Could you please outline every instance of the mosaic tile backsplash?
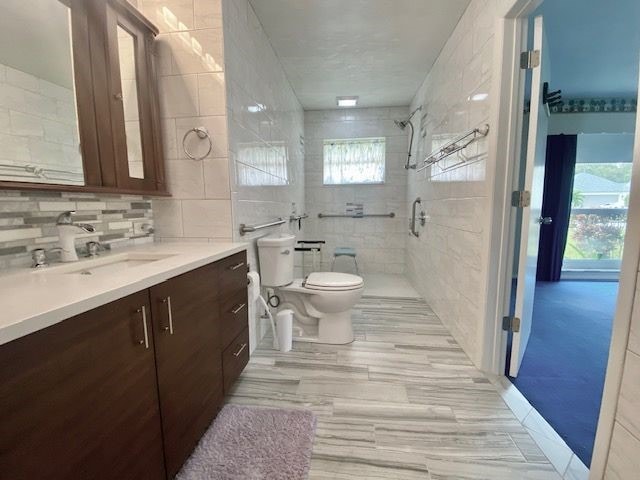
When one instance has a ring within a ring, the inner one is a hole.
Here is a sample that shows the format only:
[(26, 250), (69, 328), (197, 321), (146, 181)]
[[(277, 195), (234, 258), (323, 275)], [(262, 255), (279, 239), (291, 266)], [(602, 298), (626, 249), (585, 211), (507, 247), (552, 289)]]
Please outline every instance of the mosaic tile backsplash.
[[(15, 267), (29, 266), (31, 262), (31, 251), (36, 248), (48, 249), (58, 246), (58, 238), (55, 223), (58, 215), (64, 211), (77, 210), (74, 221), (92, 224), (96, 229), (96, 233), (79, 235), (76, 242), (76, 248), (80, 251), (87, 241), (98, 241), (106, 248), (111, 248), (153, 241), (153, 233), (135, 234), (134, 223), (144, 222), (153, 228), (153, 221), (151, 200), (142, 196), (116, 195), (99, 195), (80, 192), (72, 193), (28, 191), (0, 191), (0, 270)], [(56, 255), (50, 255), (54, 261)]]

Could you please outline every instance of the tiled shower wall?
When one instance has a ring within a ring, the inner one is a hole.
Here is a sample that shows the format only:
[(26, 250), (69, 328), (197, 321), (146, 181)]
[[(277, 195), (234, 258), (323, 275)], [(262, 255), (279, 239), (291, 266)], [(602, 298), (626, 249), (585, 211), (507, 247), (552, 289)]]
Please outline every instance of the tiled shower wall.
[[(469, 356), (478, 364), (481, 349), (479, 344), (480, 326), (483, 321), (486, 300), (485, 289), (488, 272), (487, 264), (489, 241), (491, 180), (494, 175), (495, 163), (487, 155), (487, 141), (485, 139), (465, 151), (469, 162), (456, 168), (459, 158), (452, 158), (445, 164), (454, 168), (445, 172), (436, 166), (419, 173), (411, 171), (408, 178), (408, 205), (419, 195), (428, 218), (419, 238), (410, 237), (407, 244), (407, 267), (409, 276), (414, 285), (450, 330)], [(417, 136), (413, 147), (420, 152), (419, 159), (444, 142), (473, 128), (488, 122), (490, 106), (496, 101), (492, 96), (492, 78), (494, 39), (497, 18), (496, 7), (501, 0), (472, 0), (412, 103), (411, 109), (423, 106), (425, 137)]]
[(304, 118), (302, 108), (290, 85), (279, 60), (276, 55), (248, 0), (223, 0), (225, 59), (227, 86), (227, 112), (229, 128), (229, 147), (233, 209), (233, 240), (250, 242), (249, 259), (253, 269), (258, 270), (255, 239), (262, 236), (279, 231), (292, 231), (298, 235), (296, 224), (287, 222), (283, 227), (267, 229), (240, 237), (238, 229), (240, 224), (260, 224), (282, 217), (289, 218), (295, 205), (297, 213), (305, 212), (304, 181)]
[(30, 251), (36, 248), (49, 249), (58, 245), (58, 238), (55, 224), (58, 214), (68, 210), (77, 210), (74, 221), (92, 224), (96, 229), (95, 233), (78, 235), (76, 244), (79, 248), (86, 242), (91, 240), (101, 242), (104, 246), (114, 247), (148, 242), (153, 240), (153, 234), (135, 234), (133, 228), (134, 222), (142, 222), (153, 226), (151, 203), (148, 199), (137, 196), (101, 196), (85, 193), (68, 193), (25, 191), (0, 191), (0, 270), (15, 267), (24, 267), (30, 265), (31, 261)]
[[(406, 196), (407, 174), (404, 165), (406, 161), (408, 136), (407, 131), (400, 130), (394, 123), (394, 119), (407, 118), (408, 107), (394, 107), (316, 111), (305, 111), (306, 152), (305, 157), (306, 179), (306, 200), (310, 217), (305, 235), (309, 239), (326, 241), (322, 254), (321, 270), (330, 270), (334, 247), (352, 247), (356, 249), (360, 273), (382, 273), (403, 274), (405, 269), (405, 249), (407, 234), (407, 220)], [(378, 185), (323, 186), (323, 143), (324, 139), (364, 138), (385, 136), (386, 150), (385, 183)], [(363, 203), (364, 213), (395, 213), (395, 218), (336, 218), (318, 219), (318, 213), (345, 213), (346, 203)], [(335, 270), (353, 272), (353, 263), (345, 259), (336, 260)]]

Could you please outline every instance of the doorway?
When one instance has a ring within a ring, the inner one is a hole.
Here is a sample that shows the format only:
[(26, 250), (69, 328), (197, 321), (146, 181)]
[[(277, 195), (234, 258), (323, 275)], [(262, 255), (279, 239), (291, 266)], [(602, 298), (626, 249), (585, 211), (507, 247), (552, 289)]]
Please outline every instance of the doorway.
[[(513, 190), (529, 193), (515, 217), (513, 286), (509, 315), (506, 373), (514, 384), (586, 465), (590, 465), (601, 402), (615, 308), (626, 224), (635, 126), (638, 73), (638, 36), (630, 33), (633, 29), (632, 12), (640, 13), (632, 3), (617, 12), (605, 11), (594, 2), (582, 2), (573, 10), (567, 10), (568, 2), (545, 2), (531, 17), (529, 32), (530, 49), (540, 52), (540, 68), (529, 71), (525, 96), (530, 99), (530, 107), (525, 110), (522, 136), (523, 151), (520, 171)], [(627, 33), (619, 38), (615, 59), (602, 57), (598, 64), (597, 50), (585, 47), (595, 42), (584, 35), (582, 43), (575, 44), (564, 35), (565, 22), (577, 23), (576, 14), (582, 29), (599, 24), (614, 14), (616, 27)], [(573, 73), (562, 67), (581, 59), (578, 45), (588, 57), (582, 67), (594, 66), (594, 75), (607, 64), (609, 81), (579, 74), (580, 67)], [(620, 49), (629, 55), (619, 56)]]

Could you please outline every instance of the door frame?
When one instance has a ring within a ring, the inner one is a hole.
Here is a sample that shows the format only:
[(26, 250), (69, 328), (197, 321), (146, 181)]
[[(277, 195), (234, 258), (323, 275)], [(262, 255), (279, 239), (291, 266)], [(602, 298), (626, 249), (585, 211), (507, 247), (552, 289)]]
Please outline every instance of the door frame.
[(496, 31), (496, 52), (494, 58), (494, 76), (497, 80), (491, 91), (497, 103), (492, 115), (492, 122), (497, 128), (488, 149), (495, 153), (496, 165), (493, 184), (490, 188), (491, 219), (489, 237), (490, 241), (487, 282), (487, 291), (484, 321), (480, 334), (481, 349), (480, 366), (484, 371), (497, 375), (504, 375), (506, 361), (507, 335), (502, 329), (502, 318), (509, 309), (515, 250), (516, 211), (511, 205), (511, 193), (518, 186), (518, 177), (522, 150), (525, 71), (520, 68), (520, 53), (527, 49), (528, 18), (544, 0), (515, 0), (504, 6), (498, 17), (500, 24)]
[[(514, 0), (501, 3), (498, 14), (500, 24), (496, 31), (496, 51), (494, 58), (494, 83), (492, 93), (497, 102), (491, 116), (497, 134), (492, 138), (489, 148), (495, 154), (496, 168), (490, 189), (491, 220), (488, 238), (489, 243), (488, 271), (484, 322), (480, 332), (481, 351), (480, 366), (486, 372), (500, 376), (504, 375), (506, 360), (507, 335), (502, 329), (503, 312), (508, 312), (510, 297), (514, 256), (515, 209), (511, 207), (511, 192), (516, 186), (522, 138), (523, 84), (525, 76), (519, 65), (520, 52), (526, 49), (527, 22), (531, 13), (541, 4), (543, 0)], [(636, 127), (627, 227), (616, 308), (613, 324), (605, 382), (589, 478), (595, 480), (603, 478), (606, 469), (627, 348), (640, 262), (640, 110), (636, 115)]]
[[(636, 115), (635, 135), (629, 203), (627, 214), (627, 223), (621, 267), (617, 302), (613, 324), (605, 382), (592, 459), (590, 479), (604, 478), (615, 420), (631, 326), (633, 309), (637, 286), (640, 261), (640, 110)], [(638, 92), (640, 92), (640, 77), (638, 83)]]

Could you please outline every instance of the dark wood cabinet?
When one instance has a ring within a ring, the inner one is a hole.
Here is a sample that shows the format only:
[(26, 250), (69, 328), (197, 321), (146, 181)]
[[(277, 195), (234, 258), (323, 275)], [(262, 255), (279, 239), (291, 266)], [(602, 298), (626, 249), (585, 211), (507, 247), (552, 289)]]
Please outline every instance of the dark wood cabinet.
[(126, 0), (50, 0), (59, 1), (69, 8), (72, 40), (72, 56), (79, 136), (85, 185), (67, 185), (52, 183), (35, 183), (19, 181), (0, 181), (0, 188), (72, 191), (87, 191), (101, 193), (121, 193), (169, 196), (166, 184), (156, 65), (156, 50), (155, 37), (160, 31)]
[(164, 176), (160, 118), (156, 85), (155, 54), (155, 44), (154, 39), (157, 32), (154, 26), (142, 20), (141, 16), (126, 3), (112, 1), (107, 4), (105, 30), (107, 49), (108, 90), (106, 96), (111, 117), (111, 129), (101, 133), (108, 136), (105, 141), (111, 140), (113, 145), (116, 186), (125, 190), (156, 192), (166, 192)]
[(156, 479), (164, 478), (163, 447), (156, 378), (153, 339), (150, 335), (148, 291), (143, 291), (54, 325), (0, 347), (0, 479)]
[(225, 395), (229, 392), (234, 383), (238, 378), (249, 361), (249, 338), (248, 329), (246, 326), (239, 335), (232, 340), (223, 353), (224, 385)]
[(241, 373), (249, 359), (246, 275), (246, 253), (242, 252), (215, 263), (209, 264), (132, 295), (74, 317), (0, 347), (0, 479), (116, 479), (156, 480), (175, 476), (221, 408), (224, 396)]
[(214, 418), (222, 404), (223, 396), (223, 385), (221, 355), (221, 327), (217, 294), (217, 266), (212, 264), (180, 276), (151, 288), (151, 295), (159, 395), (163, 424), (163, 432), (167, 473), (170, 479), (176, 474)]
[(222, 329), (221, 334), (223, 354), (222, 359), (225, 394), (229, 392), (233, 384), (237, 379), (249, 360), (248, 306), (247, 289), (247, 277), (246, 252), (241, 252), (220, 261), (217, 265), (219, 276), (222, 280), (220, 288), (220, 310)]

